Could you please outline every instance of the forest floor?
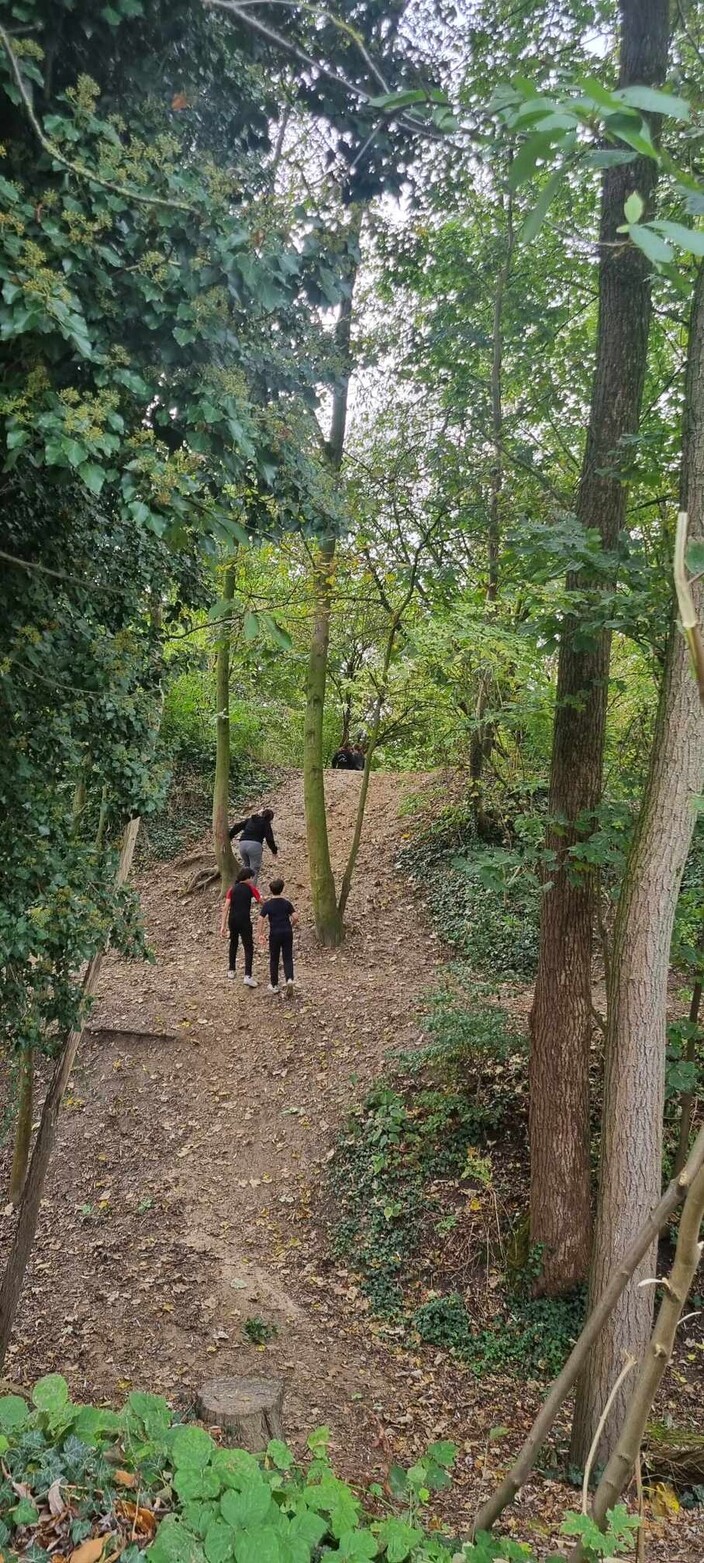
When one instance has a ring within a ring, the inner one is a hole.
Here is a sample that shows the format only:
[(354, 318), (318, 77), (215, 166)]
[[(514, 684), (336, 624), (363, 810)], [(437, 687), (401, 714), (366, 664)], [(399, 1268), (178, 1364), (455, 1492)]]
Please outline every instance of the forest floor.
[[(376, 773), (372, 779), (368, 816), (341, 950), (318, 949), (310, 921), (301, 778), (286, 777), (271, 798), (286, 892), (302, 913), (296, 951), (296, 997), (290, 1002), (266, 994), (265, 955), (256, 954), (257, 991), (227, 980), (227, 944), (220, 940), (218, 887), (189, 898), (183, 894), (189, 871), (176, 862), (142, 870), (137, 880), (154, 964), (136, 965), (110, 956), (67, 1098), (31, 1265), (5, 1373), (27, 1387), (43, 1372), (61, 1370), (77, 1398), (120, 1402), (133, 1386), (164, 1393), (178, 1407), (189, 1407), (203, 1379), (230, 1373), (281, 1377), (285, 1382), (285, 1430), (294, 1448), (303, 1449), (307, 1433), (323, 1422), (332, 1428), (331, 1454), (341, 1474), (361, 1485), (384, 1478), (391, 1462), (408, 1463), (433, 1439), (450, 1438), (459, 1445), (456, 1480), (442, 1510), (460, 1532), (529, 1427), (541, 1393), (508, 1371), (483, 1381), (447, 1353), (428, 1346), (412, 1351), (376, 1326), (351, 1273), (329, 1259), (321, 1219), (327, 1162), (348, 1113), (380, 1072), (389, 1049), (419, 1042), (423, 998), (440, 974), (444, 953), (394, 862), (409, 828), (401, 804), (412, 794), (439, 808), (446, 801), (448, 777)], [(525, 1488), (507, 1523), (542, 1556), (554, 1543), (559, 1518), (579, 1501), (573, 1488), (539, 1476)], [(648, 1520), (648, 1563), (703, 1563), (703, 1511)], [(330, 772), (327, 779), (332, 856), (339, 872), (351, 837), (360, 777)], [(247, 1319), (260, 1319), (277, 1331), (266, 1346), (256, 1346), (243, 1334)], [(0, 1244), (12, 1221), (0, 1215)]]

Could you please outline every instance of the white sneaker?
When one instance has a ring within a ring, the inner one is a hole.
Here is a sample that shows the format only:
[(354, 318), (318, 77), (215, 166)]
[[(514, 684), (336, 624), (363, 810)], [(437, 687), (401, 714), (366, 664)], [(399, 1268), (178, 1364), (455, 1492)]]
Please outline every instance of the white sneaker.
[(279, 994), (280, 990), (278, 985), (275, 986), (270, 983), (267, 988), (267, 992), (271, 994)]
[(250, 988), (256, 988), (258, 985), (257, 980), (250, 975), (245, 975), (244, 980), (243, 978), (244, 985)]
[(291, 977), (291, 979), (287, 979), (286, 986), (287, 995), (289, 998), (293, 997), (294, 991), (294, 981)]
[(234, 980), (236, 976), (236, 972), (233, 970), (228, 970), (227, 976), (229, 980)]

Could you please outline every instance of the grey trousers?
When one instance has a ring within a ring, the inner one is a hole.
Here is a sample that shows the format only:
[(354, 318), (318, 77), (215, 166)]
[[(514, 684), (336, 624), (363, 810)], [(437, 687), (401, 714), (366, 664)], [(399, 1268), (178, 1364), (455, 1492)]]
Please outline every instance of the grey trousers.
[(243, 866), (252, 870), (254, 883), (258, 884), (262, 861), (263, 844), (252, 840), (240, 840), (238, 844), (239, 853)]

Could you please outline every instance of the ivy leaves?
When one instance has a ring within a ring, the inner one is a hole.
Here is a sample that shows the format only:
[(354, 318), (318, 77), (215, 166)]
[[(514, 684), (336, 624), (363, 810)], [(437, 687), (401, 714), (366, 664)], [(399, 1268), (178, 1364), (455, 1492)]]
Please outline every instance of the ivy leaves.
[[(26, 159), (22, 133), (6, 147), (9, 178), (0, 180), (5, 217), (0, 244), (0, 343), (11, 344), (0, 405), (0, 445), (4, 434), (6, 471), (28, 463), (35, 470), (75, 473), (93, 496), (109, 488), (112, 500), (133, 523), (178, 543), (185, 524), (194, 525), (206, 536), (232, 536), (233, 496), (245, 482), (268, 486), (289, 460), (289, 448), (279, 441), (273, 466), (266, 406), (281, 396), (313, 395), (325, 352), (309, 294), (319, 272), (327, 304), (339, 298), (339, 264), (327, 255), (328, 236), (322, 231), (295, 239), (280, 222), (262, 226), (253, 167), (217, 166), (211, 148), (185, 144), (166, 109), (160, 134), (154, 135), (152, 106), (121, 121), (100, 111), (98, 85), (85, 74), (75, 86), (55, 95), (40, 122), (27, 107), (45, 148), (38, 162)], [(290, 508), (279, 507), (284, 526), (298, 520), (304, 468), (293, 463)], [(47, 104), (41, 70), (23, 54), (13, 62), (22, 82), (30, 64), (40, 89), (37, 102)], [(111, 29), (141, 13), (137, 4), (109, 7)], [(14, 78), (3, 55), (0, 89), (17, 100)], [(27, 0), (39, 31), (43, 20), (42, 0)]]

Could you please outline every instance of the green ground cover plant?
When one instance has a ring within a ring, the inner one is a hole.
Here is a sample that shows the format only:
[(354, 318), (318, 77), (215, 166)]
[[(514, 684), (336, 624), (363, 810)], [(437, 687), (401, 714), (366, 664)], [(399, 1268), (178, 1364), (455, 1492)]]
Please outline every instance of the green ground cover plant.
[[(377, 1512), (368, 1511), (359, 1495), (335, 1474), (328, 1455), (329, 1429), (319, 1427), (308, 1439), (308, 1462), (301, 1467), (285, 1442), (272, 1441), (261, 1456), (219, 1445), (202, 1427), (175, 1419), (165, 1399), (134, 1391), (121, 1411), (72, 1403), (65, 1379), (54, 1373), (36, 1383), (29, 1402), (16, 1393), (0, 1398), (0, 1548), (7, 1563), (49, 1563), (60, 1547), (64, 1556), (80, 1548), (87, 1563), (119, 1556), (127, 1563), (314, 1563), (327, 1557), (358, 1563), (377, 1558), (393, 1563), (488, 1563), (498, 1560), (533, 1563), (532, 1548), (512, 1540), (482, 1533), (471, 1543), (425, 1527), (422, 1514), (432, 1495), (450, 1485), (456, 1447), (447, 1441), (434, 1444), (410, 1468), (393, 1467), (388, 1476), (391, 1500), (379, 1514), (383, 1489), (377, 1484), (368, 1495)], [(585, 1516), (566, 1516), (565, 1535), (584, 1535), (589, 1563), (619, 1551), (631, 1540), (635, 1522), (620, 1508), (610, 1517), (609, 1534), (603, 1536)]]
[[(473, 1318), (470, 1300), (445, 1280), (443, 1242), (458, 1236), (468, 1207), (479, 1209), (485, 1200), (491, 1207), (490, 1242), (497, 1251), (502, 1237), (494, 1225), (493, 1147), (513, 1129), (524, 1138), (522, 1090), (525, 1042), (504, 1011), (456, 975), (427, 1001), (424, 1046), (391, 1059), (388, 1077), (379, 1081), (354, 1113), (340, 1142), (329, 1175), (336, 1213), (331, 1228), (332, 1253), (355, 1270), (375, 1315), (404, 1328), (409, 1344), (420, 1342), (450, 1350), (480, 1376), (509, 1370), (527, 1378), (550, 1378), (559, 1370), (579, 1333), (585, 1304), (581, 1292), (557, 1301), (531, 1298), (531, 1286), (536, 1258), (521, 1241), (521, 1214), (507, 1215), (509, 1243), (496, 1255), (504, 1276), (492, 1323)], [(432, 1294), (419, 1303), (415, 1292), (424, 1279), (419, 1260), (432, 1252)], [(486, 1245), (484, 1228), (476, 1244), (484, 1280)], [(471, 1255), (467, 1277), (469, 1293), (473, 1280)]]
[(506, 979), (531, 980), (537, 964), (540, 893), (532, 835), (529, 829), (512, 846), (488, 845), (478, 840), (469, 802), (453, 803), (441, 811), (430, 824), (420, 818), (419, 829), (399, 856), (398, 867), (407, 873), (419, 891), (435, 928), (463, 960), (470, 962), (477, 974), (497, 982)]

